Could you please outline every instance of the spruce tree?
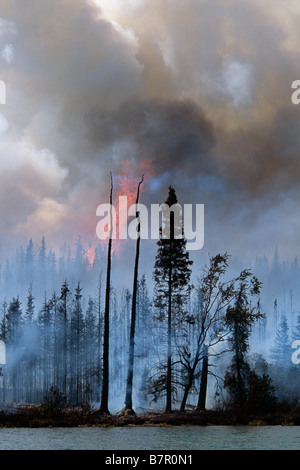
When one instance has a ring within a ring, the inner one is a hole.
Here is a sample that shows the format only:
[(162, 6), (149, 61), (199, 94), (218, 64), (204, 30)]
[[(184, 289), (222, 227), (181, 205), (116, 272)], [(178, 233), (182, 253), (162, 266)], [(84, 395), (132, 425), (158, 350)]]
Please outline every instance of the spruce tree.
[(289, 338), (289, 330), (287, 320), (285, 314), (283, 314), (279, 325), (276, 332), (276, 335), (273, 346), (271, 347), (270, 354), (271, 359), (277, 364), (281, 366), (286, 366), (291, 365), (291, 359), (292, 353), (291, 344)]
[(73, 302), (73, 306), (71, 314), (71, 319), (70, 323), (71, 327), (70, 337), (71, 345), (71, 367), (72, 371), (71, 378), (71, 390), (72, 400), (77, 406), (82, 398), (82, 390), (81, 386), (82, 378), (82, 336), (81, 334), (83, 330), (84, 321), (82, 309), (82, 289), (79, 281), (78, 281), (74, 296)]
[(162, 216), (163, 226), (160, 231), (160, 238), (157, 243), (158, 247), (154, 268), (155, 294), (154, 305), (159, 311), (159, 319), (167, 322), (167, 360), (165, 381), (159, 378), (159, 382), (164, 384), (166, 395), (166, 403), (165, 412), (171, 412), (172, 408), (172, 391), (173, 387), (172, 382), (172, 335), (174, 328), (175, 312), (183, 314), (183, 305), (187, 299), (188, 291), (188, 286), (190, 279), (192, 262), (189, 258), (189, 254), (186, 248), (186, 240), (184, 236), (181, 217), (174, 217), (179, 208), (177, 197), (174, 188), (170, 185), (169, 193), (162, 211)]
[(291, 333), (292, 341), (300, 340), (300, 312), (299, 312), (296, 319), (296, 323), (293, 328), (292, 335)]
[(256, 296), (260, 294), (261, 283), (253, 276), (249, 287), (246, 282), (241, 283), (239, 291), (237, 295), (235, 303), (227, 308), (226, 315), (226, 322), (231, 332), (229, 338), (229, 342), (232, 347), (233, 356), (231, 365), (225, 376), (224, 387), (228, 388), (234, 403), (239, 407), (244, 406), (247, 396), (247, 391), (249, 375), (251, 371), (248, 363), (246, 359), (246, 355), (250, 346), (249, 341), (252, 325), (262, 317), (262, 315), (259, 310), (259, 302), (257, 307), (251, 307), (248, 294)]
[(67, 329), (68, 323), (68, 297), (70, 293), (69, 287), (66, 279), (61, 288), (61, 292), (59, 308), (59, 312), (61, 316), (62, 335), (62, 378), (61, 376), (62, 382), (62, 390), (64, 394), (66, 394), (67, 388), (67, 356), (68, 358), (67, 349), (67, 343), (68, 345), (67, 337), (68, 333)]
[(99, 396), (93, 393), (99, 393), (100, 362), (99, 357), (100, 346), (99, 341), (100, 335), (98, 330), (99, 326), (97, 316), (97, 307), (93, 298), (89, 297), (87, 308), (84, 320), (83, 342), (84, 344), (84, 354), (85, 358), (84, 363), (84, 375), (83, 377), (85, 401), (93, 401), (99, 400)]
[[(35, 299), (32, 292), (32, 283), (28, 290), (26, 310), (25, 312), (24, 329), (25, 339), (24, 358), (23, 356), (24, 364), (23, 368), (24, 370), (24, 381), (26, 396), (26, 400), (29, 404), (32, 402), (33, 392), (33, 371), (37, 361), (36, 354), (35, 355), (33, 344), (36, 339), (33, 333), (34, 327)], [(28, 340), (30, 337), (30, 347), (26, 347), (26, 343)]]
[(50, 336), (52, 316), (52, 302), (47, 299), (46, 294), (45, 296), (44, 302), (38, 317), (39, 328), (40, 338), (40, 342), (39, 346), (40, 350), (40, 365), (42, 370), (43, 384), (43, 391), (46, 393), (51, 385), (51, 357), (52, 353), (51, 342), (51, 336)]
[(32, 239), (30, 239), (28, 244), (26, 248), (25, 257), (25, 278), (27, 282), (32, 283), (35, 281), (35, 277), (34, 273), (35, 269), (35, 264), (34, 247)]
[(38, 269), (39, 281), (41, 285), (41, 292), (43, 292), (46, 290), (47, 278), (46, 268), (47, 266), (47, 262), (46, 243), (45, 238), (43, 235), (39, 249), (38, 265)]
[(21, 357), (22, 349), (23, 348), (18, 346), (22, 343), (22, 316), (21, 303), (18, 296), (17, 298), (13, 298), (9, 305), (7, 313), (7, 336), (8, 354), (11, 359), (10, 369), (11, 371), (12, 393), (12, 398), (14, 402), (18, 402), (20, 397), (21, 374), (20, 365), (20, 361)]

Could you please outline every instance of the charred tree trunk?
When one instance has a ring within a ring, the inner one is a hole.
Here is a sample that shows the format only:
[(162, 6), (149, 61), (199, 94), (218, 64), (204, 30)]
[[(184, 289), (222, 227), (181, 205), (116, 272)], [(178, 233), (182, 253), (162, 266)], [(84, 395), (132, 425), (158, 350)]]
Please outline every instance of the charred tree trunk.
[(238, 320), (234, 320), (234, 332), (235, 354), (235, 367), (236, 371), (237, 389), (237, 398), (238, 404), (241, 408), (243, 406), (245, 399), (245, 388), (243, 379), (242, 374), (242, 370), (245, 363), (244, 362), (243, 353), (242, 355), (239, 336)]
[(206, 400), (207, 387), (208, 367), (208, 348), (206, 345), (205, 348), (202, 365), (200, 388), (197, 406), (196, 409), (200, 411), (201, 411), (205, 410)]
[(169, 414), (172, 410), (172, 346), (171, 342), (172, 328), (172, 287), (171, 283), (172, 275), (172, 268), (170, 267), (169, 281), (168, 304), (168, 315), (167, 338), (167, 365), (166, 388), (166, 405), (165, 412)]
[(172, 410), (172, 278), (173, 274), (172, 267), (172, 243), (174, 239), (174, 215), (172, 212), (170, 215), (170, 237), (169, 260), (168, 287), (168, 307), (167, 330), (167, 358), (166, 393), (166, 405), (165, 412), (169, 414)]
[(180, 408), (180, 411), (185, 411), (186, 402), (189, 394), (189, 392), (193, 384), (194, 370), (189, 371), (189, 372), (187, 384), (184, 390), (184, 394), (182, 400)]
[[(130, 329), (129, 350), (128, 369), (126, 386), (125, 407), (124, 411), (134, 413), (132, 406), (133, 371), (134, 363), (135, 334), (136, 318), (137, 291), (138, 289), (138, 269), (139, 265), (140, 243), (140, 217), (139, 212), (137, 206), (136, 207), (136, 216), (138, 223), (137, 227), (138, 233), (136, 245), (136, 250), (134, 271), (133, 288), (132, 298), (131, 321)], [(144, 178), (143, 176), (142, 179), (138, 184), (136, 200), (136, 206), (139, 201), (140, 186), (143, 182)]]
[(109, 390), (109, 331), (110, 309), (110, 289), (111, 267), (112, 238), (113, 229), (112, 206), (112, 199), (113, 187), (112, 174), (111, 177), (110, 200), (110, 219), (109, 236), (108, 245), (107, 262), (106, 285), (105, 303), (104, 322), (103, 349), (102, 381), (101, 403), (99, 411), (100, 413), (109, 414), (108, 404)]
[[(201, 342), (199, 337), (197, 344), (197, 348), (196, 352), (195, 359), (192, 366), (188, 369), (188, 374), (186, 386), (185, 386), (183, 398), (181, 404), (180, 411), (184, 411), (189, 393), (193, 385), (196, 369), (198, 364), (201, 359), (200, 352), (201, 346)], [(204, 344), (204, 354), (207, 354), (207, 348)]]
[(67, 320), (68, 322), (67, 313), (67, 298), (70, 291), (66, 279), (62, 286), (61, 291), (61, 295), (60, 299), (62, 303), (61, 310), (62, 308), (62, 313), (63, 317), (62, 322), (62, 378), (61, 376), (62, 382), (62, 393), (67, 396), (67, 372), (68, 374), (67, 367), (67, 349), (68, 345), (67, 336)]
[(102, 328), (101, 307), (101, 300), (102, 282), (101, 273), (99, 276), (98, 286), (97, 297), (97, 319), (98, 325), (97, 323), (98, 341), (97, 348), (96, 361), (97, 367), (96, 365), (98, 383), (97, 390), (97, 401), (100, 400), (100, 392), (102, 384), (101, 367), (101, 348), (102, 344), (101, 337)]

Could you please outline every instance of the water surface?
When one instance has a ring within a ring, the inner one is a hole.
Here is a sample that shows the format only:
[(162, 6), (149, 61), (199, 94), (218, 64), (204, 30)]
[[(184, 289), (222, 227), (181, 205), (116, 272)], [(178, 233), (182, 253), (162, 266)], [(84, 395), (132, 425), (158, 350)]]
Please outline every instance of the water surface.
[(82, 428), (0, 428), (0, 450), (213, 450), (236, 450), (240, 449), (249, 450), (300, 450), (300, 426), (191, 426), (137, 427), (122, 427), (100, 428), (96, 427)]

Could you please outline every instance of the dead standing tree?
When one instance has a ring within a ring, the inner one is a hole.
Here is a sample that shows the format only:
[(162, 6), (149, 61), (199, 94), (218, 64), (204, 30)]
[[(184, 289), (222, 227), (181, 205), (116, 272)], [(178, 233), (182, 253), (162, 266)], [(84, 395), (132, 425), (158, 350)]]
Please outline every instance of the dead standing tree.
[(136, 209), (137, 231), (136, 251), (135, 258), (134, 272), (133, 287), (132, 297), (131, 320), (130, 331), (129, 350), (128, 369), (126, 386), (125, 405), (123, 412), (126, 413), (134, 414), (134, 411), (132, 407), (133, 376), (134, 359), (135, 339), (136, 315), (137, 296), (138, 284), (138, 269), (139, 265), (140, 243), (140, 226), (140, 214), (138, 208), (139, 199), (140, 191), (140, 187), (144, 180), (144, 174), (141, 180), (138, 184), (136, 199)]
[(110, 194), (110, 212), (109, 233), (108, 244), (107, 261), (106, 284), (105, 302), (104, 323), (103, 343), (102, 374), (102, 383), (101, 402), (100, 407), (97, 412), (99, 414), (110, 414), (108, 406), (109, 388), (109, 331), (110, 309), (110, 290), (111, 268), (112, 239), (113, 229), (112, 206), (113, 184), (112, 174), (110, 174), (111, 179)]

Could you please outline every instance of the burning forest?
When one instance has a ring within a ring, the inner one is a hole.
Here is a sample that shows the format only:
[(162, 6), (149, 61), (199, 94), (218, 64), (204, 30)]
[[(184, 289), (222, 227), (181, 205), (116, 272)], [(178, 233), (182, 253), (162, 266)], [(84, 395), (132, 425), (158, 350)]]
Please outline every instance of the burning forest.
[(293, 0), (275, 4), (272, 0), (244, 2), (152, 0), (29, 0), (25, 2), (0, 0), (0, 310), (0, 402), (4, 408), (12, 405), (40, 405), (60, 396), (74, 408), (89, 404), (98, 416), (136, 416), (143, 412), (162, 411), (166, 414), (229, 410), (254, 414), (275, 412), (283, 403), (299, 408), (300, 281), (299, 254), (299, 153), (297, 68), (299, 51), (298, 4)]
[[(252, 269), (232, 266), (231, 257), (226, 253), (209, 257), (206, 264), (201, 267), (201, 276), (195, 277), (193, 273), (195, 263), (186, 249), (186, 239), (183, 232), (181, 237), (175, 237), (177, 223), (176, 208), (178, 201), (175, 189), (170, 185), (165, 205), (172, 211), (162, 211), (161, 224), (169, 229), (165, 238), (162, 227), (153, 260), (152, 280), (148, 280), (143, 269), (143, 244), (150, 242), (141, 239), (141, 222), (138, 209), (145, 176), (135, 182), (135, 199), (137, 236), (132, 241), (113, 238), (111, 210), (106, 240), (99, 240), (91, 257), (91, 244), (87, 250), (78, 238), (75, 256), (66, 247), (58, 261), (53, 250), (47, 247), (44, 236), (37, 248), (30, 239), (26, 248), (20, 247), (12, 260), (7, 260), (1, 276), (1, 289), (11, 297), (5, 296), (2, 302), (1, 339), (6, 347), (6, 361), (2, 366), (1, 393), (3, 403), (41, 404), (51, 389), (59, 391), (72, 406), (88, 403), (95, 408), (98, 416), (121, 412), (125, 415), (133, 415), (144, 410), (203, 410), (234, 406), (250, 406), (264, 387), (265, 396), (260, 396), (262, 412), (268, 412), (278, 400), (295, 400), (298, 371), (292, 344), (299, 336), (299, 320), (294, 312), (292, 288), (282, 310), (279, 298), (274, 298), (274, 305), (263, 292), (265, 283), (269, 291), (278, 287), (273, 281), (274, 268), (281, 276), (281, 282), (299, 277), (300, 272), (297, 265), (280, 265), (277, 252), (271, 265), (258, 259)], [(122, 284), (116, 274), (123, 243), (134, 243), (128, 270), (131, 274), (129, 282)], [(114, 189), (124, 191), (124, 179), (114, 187), (114, 179), (111, 174), (110, 202), (112, 208)], [(283, 372), (290, 379), (283, 387), (279, 382)], [(25, 278), (28, 283), (26, 291), (19, 288), (26, 284)], [(134, 191), (128, 194), (133, 202)]]

